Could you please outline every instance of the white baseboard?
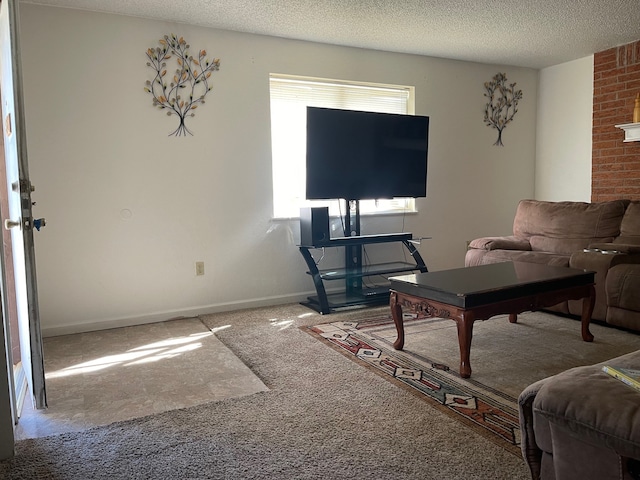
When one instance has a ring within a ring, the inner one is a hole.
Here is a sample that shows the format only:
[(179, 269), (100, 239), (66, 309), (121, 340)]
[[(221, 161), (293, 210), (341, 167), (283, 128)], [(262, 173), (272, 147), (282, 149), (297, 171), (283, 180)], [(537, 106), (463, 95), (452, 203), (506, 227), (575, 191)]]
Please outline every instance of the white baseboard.
[(51, 327), (41, 327), (42, 337), (50, 337), (101, 330), (159, 322), (184, 318), (194, 317), (199, 315), (254, 308), (293, 303), (299, 303), (316, 292), (303, 293), (280, 296), (253, 299), (180, 309), (129, 317), (108, 319), (77, 324), (70, 324)]

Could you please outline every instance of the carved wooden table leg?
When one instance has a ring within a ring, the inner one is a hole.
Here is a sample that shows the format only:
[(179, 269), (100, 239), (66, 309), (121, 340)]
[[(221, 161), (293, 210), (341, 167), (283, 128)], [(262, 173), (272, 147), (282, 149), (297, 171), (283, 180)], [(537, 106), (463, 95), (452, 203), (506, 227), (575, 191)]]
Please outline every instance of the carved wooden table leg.
[(472, 370), (470, 363), (470, 354), (472, 335), (473, 324), (474, 320), (473, 315), (462, 314), (460, 318), (455, 319), (457, 327), (460, 353), (460, 366), (459, 371), (462, 378), (470, 378)]
[(592, 285), (588, 296), (583, 298), (582, 312), (581, 319), (581, 329), (582, 339), (587, 342), (593, 342), (594, 337), (590, 331), (589, 326), (592, 313), (594, 308), (595, 302), (595, 287)]
[(393, 345), (394, 349), (398, 350), (402, 350), (404, 345), (404, 330), (403, 321), (402, 306), (398, 302), (397, 293), (394, 291), (392, 291), (390, 297), (390, 304), (391, 312), (397, 332), (397, 338)]

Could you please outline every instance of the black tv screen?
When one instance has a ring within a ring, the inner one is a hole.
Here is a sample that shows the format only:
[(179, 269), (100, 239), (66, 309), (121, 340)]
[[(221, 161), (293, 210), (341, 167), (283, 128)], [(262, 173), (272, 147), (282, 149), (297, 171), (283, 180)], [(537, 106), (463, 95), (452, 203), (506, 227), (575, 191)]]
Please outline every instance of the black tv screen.
[(306, 199), (345, 199), (349, 200), (378, 199), (397, 197), (426, 197), (429, 117), (397, 114), (379, 113), (312, 107), (307, 107), (306, 182)]

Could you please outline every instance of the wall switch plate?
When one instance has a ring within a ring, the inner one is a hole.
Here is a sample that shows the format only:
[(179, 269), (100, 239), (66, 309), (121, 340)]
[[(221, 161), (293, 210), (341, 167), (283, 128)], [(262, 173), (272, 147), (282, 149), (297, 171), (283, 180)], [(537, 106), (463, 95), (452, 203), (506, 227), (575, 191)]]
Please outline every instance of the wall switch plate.
[(198, 262), (196, 262), (196, 274), (197, 276), (201, 276), (205, 274), (204, 267), (204, 262), (200, 261)]

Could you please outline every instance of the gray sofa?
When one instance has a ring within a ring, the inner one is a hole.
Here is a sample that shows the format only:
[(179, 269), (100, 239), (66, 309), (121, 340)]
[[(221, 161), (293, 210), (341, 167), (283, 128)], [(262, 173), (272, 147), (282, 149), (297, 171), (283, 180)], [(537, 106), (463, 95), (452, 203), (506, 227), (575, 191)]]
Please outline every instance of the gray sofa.
[(574, 368), (535, 383), (526, 388), (519, 397), (519, 409), (523, 456), (530, 469), (532, 480), (640, 480), (640, 392), (611, 377), (601, 370), (604, 364), (636, 369), (640, 369), (640, 350), (599, 364)]
[[(596, 271), (596, 301), (591, 318), (640, 332), (640, 201), (619, 200), (596, 203), (574, 202), (549, 202), (533, 200), (523, 200), (518, 203), (515, 215), (512, 235), (484, 237), (471, 241), (465, 257), (465, 265), (469, 266), (508, 261), (524, 261)], [(582, 301), (570, 301), (553, 306), (550, 310), (573, 315), (581, 315)]]

